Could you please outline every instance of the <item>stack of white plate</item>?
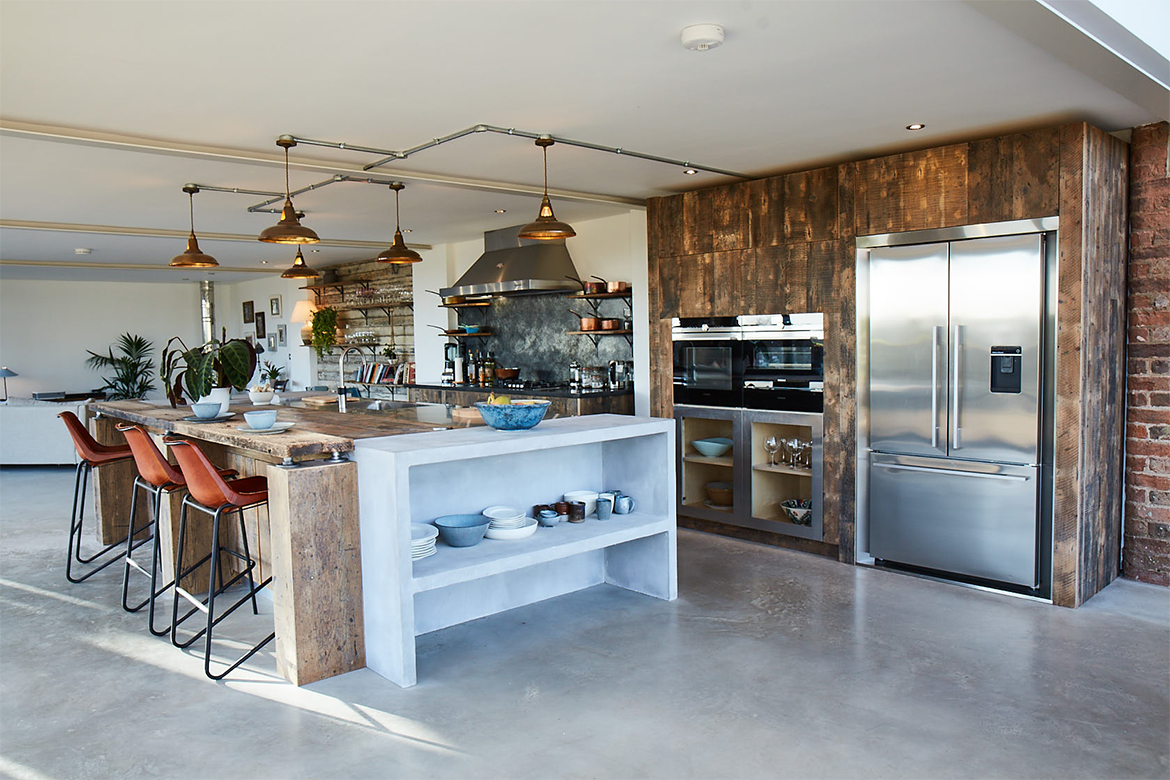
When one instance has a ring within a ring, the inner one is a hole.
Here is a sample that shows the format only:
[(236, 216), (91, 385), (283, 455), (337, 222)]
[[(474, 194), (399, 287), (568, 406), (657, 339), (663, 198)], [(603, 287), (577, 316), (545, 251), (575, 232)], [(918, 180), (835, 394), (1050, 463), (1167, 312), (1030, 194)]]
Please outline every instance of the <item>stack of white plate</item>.
[(484, 535), (489, 539), (504, 540), (514, 540), (526, 538), (536, 531), (537, 521), (533, 518), (526, 517), (522, 511), (511, 507), (501, 506), (493, 506), (483, 510), (482, 514), (492, 519)]
[(429, 524), (411, 523), (411, 555), (412, 561), (420, 560), (435, 554), (438, 531), (437, 527)]

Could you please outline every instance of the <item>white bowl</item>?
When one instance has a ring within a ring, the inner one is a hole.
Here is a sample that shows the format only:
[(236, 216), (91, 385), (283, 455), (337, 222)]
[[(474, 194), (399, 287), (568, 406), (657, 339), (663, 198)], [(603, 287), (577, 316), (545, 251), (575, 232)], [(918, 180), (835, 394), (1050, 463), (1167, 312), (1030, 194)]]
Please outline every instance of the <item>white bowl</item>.
[(250, 401), (255, 405), (265, 405), (271, 402), (275, 394), (273, 391), (248, 391)]
[(563, 495), (563, 500), (567, 502), (581, 502), (585, 503), (585, 516), (593, 515), (596, 511), (597, 500), (600, 494), (596, 491), (579, 490), (569, 492)]
[(501, 529), (489, 527), (485, 533), (486, 538), (497, 540), (518, 540), (526, 538), (534, 534), (538, 526), (537, 520), (529, 518), (523, 526), (518, 528)]

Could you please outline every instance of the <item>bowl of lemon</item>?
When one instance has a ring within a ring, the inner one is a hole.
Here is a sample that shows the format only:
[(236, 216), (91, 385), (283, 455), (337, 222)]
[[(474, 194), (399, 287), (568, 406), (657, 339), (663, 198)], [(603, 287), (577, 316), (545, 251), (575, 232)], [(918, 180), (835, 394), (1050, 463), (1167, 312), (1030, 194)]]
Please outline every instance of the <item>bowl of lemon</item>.
[(487, 425), (495, 429), (508, 431), (525, 430), (535, 427), (544, 417), (551, 403), (549, 400), (513, 400), (507, 396), (491, 396), (487, 402), (477, 402), (475, 405)]

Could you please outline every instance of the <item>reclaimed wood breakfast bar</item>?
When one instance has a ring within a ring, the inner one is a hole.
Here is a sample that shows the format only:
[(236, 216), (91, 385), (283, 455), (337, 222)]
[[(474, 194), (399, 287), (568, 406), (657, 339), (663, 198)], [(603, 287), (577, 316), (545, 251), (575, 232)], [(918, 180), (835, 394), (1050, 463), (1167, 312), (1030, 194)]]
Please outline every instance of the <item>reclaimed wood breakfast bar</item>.
[[(146, 427), (165, 454), (167, 433), (195, 440), (216, 465), (269, 479), (269, 505), (245, 512), (244, 520), (261, 579), (271, 576), (278, 673), (299, 686), (367, 666), (401, 686), (415, 684), (414, 636), (603, 582), (671, 600), (676, 596), (675, 521), (672, 499), (674, 435), (670, 421), (609, 415), (547, 420), (531, 431), (505, 432), (453, 420), (451, 406), (385, 402), (347, 413), (288, 404), (277, 407), (280, 421), (297, 423), (292, 429), (271, 435), (238, 430), (252, 405), (233, 401), (234, 418), (211, 422), (191, 422), (189, 410), (140, 401), (91, 403), (89, 429), (102, 443), (121, 443), (116, 424), (126, 421)], [(438, 556), (411, 564), (410, 522), (427, 522), (442, 514), (477, 511), (494, 502), (524, 507), (559, 499), (561, 493), (586, 487), (623, 489), (639, 498), (639, 512), (581, 526), (553, 527), (520, 542), (484, 542), (473, 548), (441, 548)], [(108, 541), (125, 537), (135, 466), (131, 461), (98, 472), (95, 482), (99, 535)], [(164, 500), (158, 524), (164, 583), (172, 577), (182, 490)], [(183, 582), (190, 589), (207, 588), (205, 571)], [(140, 499), (136, 526), (146, 522), (146, 502)], [(188, 565), (202, 556), (192, 551)]]

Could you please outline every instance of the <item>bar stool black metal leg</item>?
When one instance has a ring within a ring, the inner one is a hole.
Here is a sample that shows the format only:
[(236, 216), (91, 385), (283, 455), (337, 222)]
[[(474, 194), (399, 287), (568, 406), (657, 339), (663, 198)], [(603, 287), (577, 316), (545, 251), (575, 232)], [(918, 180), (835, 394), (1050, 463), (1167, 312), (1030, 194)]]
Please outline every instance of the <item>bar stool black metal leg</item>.
[[(124, 552), (119, 551), (125, 540), (119, 540), (108, 545), (93, 555), (86, 557), (81, 554), (84, 508), (89, 475), (93, 467), (83, 460), (78, 465), (75, 478), (75, 489), (72, 514), (70, 522), (69, 547), (67, 558), (66, 574), (68, 581), (77, 584), (85, 581), (99, 572), (122, 559)], [(117, 552), (116, 555), (83, 575), (75, 577), (72, 572), (73, 562), (89, 565), (111, 552)]]
[[(169, 626), (160, 631), (155, 629), (155, 618), (157, 598), (168, 590), (175, 580), (158, 587), (158, 573), (160, 569), (162, 556), (159, 543), (159, 520), (162, 498), (165, 491), (160, 489), (156, 491), (154, 496), (155, 540), (153, 551), (150, 586), (151, 590), (151, 596), (149, 600), (148, 617), (148, 629), (153, 636), (164, 636), (169, 633)], [(176, 569), (179, 564), (175, 563)]]
[(259, 615), (256, 597), (257, 590), (252, 572), (255, 564), (250, 555), (246, 530), (244, 520), (243, 512), (239, 511), (239, 520), (246, 567), (245, 570), (251, 594), (251, 600), (254, 615)]

